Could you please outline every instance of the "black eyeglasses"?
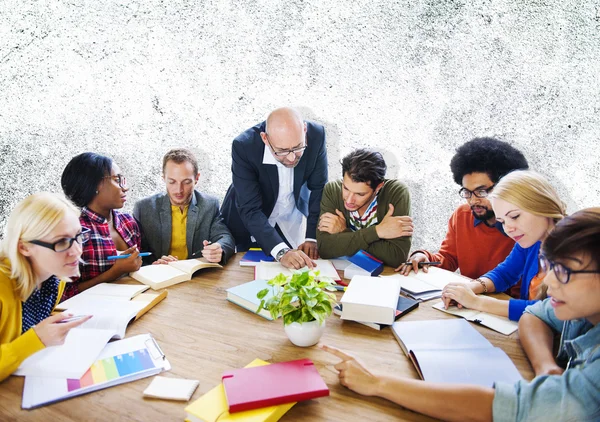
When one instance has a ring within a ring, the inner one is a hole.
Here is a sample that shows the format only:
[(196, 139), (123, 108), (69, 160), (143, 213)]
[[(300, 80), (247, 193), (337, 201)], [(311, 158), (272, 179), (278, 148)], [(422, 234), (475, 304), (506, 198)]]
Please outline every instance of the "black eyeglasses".
[(127, 186), (127, 181), (124, 175), (120, 174), (116, 174), (118, 175), (110, 176), (104, 176), (103, 179), (108, 178), (110, 178), (116, 181), (120, 188), (125, 189)]
[(78, 234), (72, 238), (65, 238), (61, 239), (56, 242), (52, 243), (45, 242), (38, 240), (32, 240), (28, 242), (34, 244), (54, 250), (56, 252), (62, 252), (66, 251), (71, 248), (75, 241), (81, 245), (89, 240), (90, 234), (90, 229), (85, 228)]
[(265, 136), (270, 147), (274, 154), (275, 155), (279, 157), (283, 157), (287, 156), (291, 153), (297, 154), (302, 152), (303, 151), (307, 148), (306, 144), (306, 142), (304, 146), (292, 149), (283, 150), (279, 151), (275, 151), (272, 145), (269, 140), (268, 134), (265, 131)]
[(542, 254), (540, 253), (539, 258), (540, 269), (545, 273), (549, 271), (549, 270), (553, 270), (556, 277), (559, 282), (563, 284), (567, 284), (570, 280), (571, 274), (584, 273), (600, 273), (600, 270), (573, 270), (559, 263), (553, 262), (549, 260)]
[(478, 198), (484, 198), (488, 196), (489, 194), (493, 189), (495, 185), (495, 184), (487, 188), (482, 188), (472, 191), (465, 188), (460, 189), (459, 194), (462, 198), (468, 199), (472, 197), (472, 195), (476, 196)]

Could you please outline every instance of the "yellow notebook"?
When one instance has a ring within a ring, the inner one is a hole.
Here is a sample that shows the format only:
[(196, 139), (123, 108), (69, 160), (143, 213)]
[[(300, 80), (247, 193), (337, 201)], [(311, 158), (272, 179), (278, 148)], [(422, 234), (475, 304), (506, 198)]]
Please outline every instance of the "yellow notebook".
[[(228, 409), (228, 405), (223, 385), (221, 382), (220, 384), (196, 400), (184, 409), (187, 413), (186, 421), (193, 422), (229, 422), (234, 421), (257, 422), (274, 422), (279, 420), (295, 403), (291, 403), (229, 414)], [(268, 365), (269, 363), (259, 359), (255, 359), (245, 368), (259, 366)]]

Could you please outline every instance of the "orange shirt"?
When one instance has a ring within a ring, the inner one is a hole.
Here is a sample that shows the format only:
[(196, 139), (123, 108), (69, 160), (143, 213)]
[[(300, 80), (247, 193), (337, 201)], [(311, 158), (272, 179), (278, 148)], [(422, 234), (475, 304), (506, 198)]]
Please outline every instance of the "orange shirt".
[(539, 288), (544, 278), (544, 274), (542, 273), (538, 273), (537, 275), (532, 278), (530, 283), (529, 290), (529, 295), (528, 299), (531, 300), (536, 300), (538, 297), (539, 292)]
[(424, 253), (430, 261), (441, 261), (441, 268), (451, 271), (455, 271), (459, 268), (462, 275), (474, 279), (493, 269), (507, 257), (514, 245), (514, 241), (495, 227), (488, 227), (483, 221), (477, 224), (468, 204), (463, 204), (456, 209), (449, 220), (447, 234), (438, 252), (418, 251)]

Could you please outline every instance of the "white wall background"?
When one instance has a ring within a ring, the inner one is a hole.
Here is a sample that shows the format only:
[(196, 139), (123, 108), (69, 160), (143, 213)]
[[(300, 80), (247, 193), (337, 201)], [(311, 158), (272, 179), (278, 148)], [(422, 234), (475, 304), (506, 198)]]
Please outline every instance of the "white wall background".
[(186, 146), (199, 155), (202, 175), (200, 189), (222, 198), (230, 181), (230, 143), (235, 135), (264, 118), (275, 106), (290, 105), (300, 108), (307, 118), (321, 122), (327, 127), (330, 179), (340, 177), (339, 159), (355, 147), (366, 146), (382, 150), (389, 166), (389, 176), (400, 178), (411, 187), (416, 228), (413, 246), (436, 249), (443, 237), (449, 215), (460, 202), (448, 165), (456, 147), (475, 136), (497, 136), (522, 149), (533, 168), (550, 177), (571, 211), (600, 204), (600, 1), (551, 1), (516, 0), (494, 1), (272, 1), (250, 0), (232, 1), (0, 0), (0, 230), (13, 206), (27, 195), (41, 190), (60, 191), (60, 172), (73, 155), (87, 150), (113, 156), (132, 184), (126, 211), (131, 209), (135, 200), (161, 190), (160, 158), (171, 147)]

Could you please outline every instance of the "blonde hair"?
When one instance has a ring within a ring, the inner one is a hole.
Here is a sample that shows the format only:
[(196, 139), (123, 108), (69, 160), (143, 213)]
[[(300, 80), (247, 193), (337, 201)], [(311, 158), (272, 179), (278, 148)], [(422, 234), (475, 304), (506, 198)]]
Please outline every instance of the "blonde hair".
[(550, 218), (556, 223), (566, 216), (566, 206), (550, 183), (541, 174), (528, 170), (518, 170), (510, 173), (501, 178), (489, 196), (490, 199), (498, 198), (510, 203), (529, 213), (539, 216)]
[(36, 276), (28, 258), (19, 252), (19, 242), (26, 242), (42, 238), (50, 234), (70, 211), (79, 218), (80, 212), (70, 201), (60, 194), (44, 192), (28, 196), (15, 207), (8, 218), (4, 233), (4, 237), (0, 245), (0, 271), (4, 272), (7, 276), (15, 280), (17, 293), (23, 301), (27, 300), (36, 287)]

